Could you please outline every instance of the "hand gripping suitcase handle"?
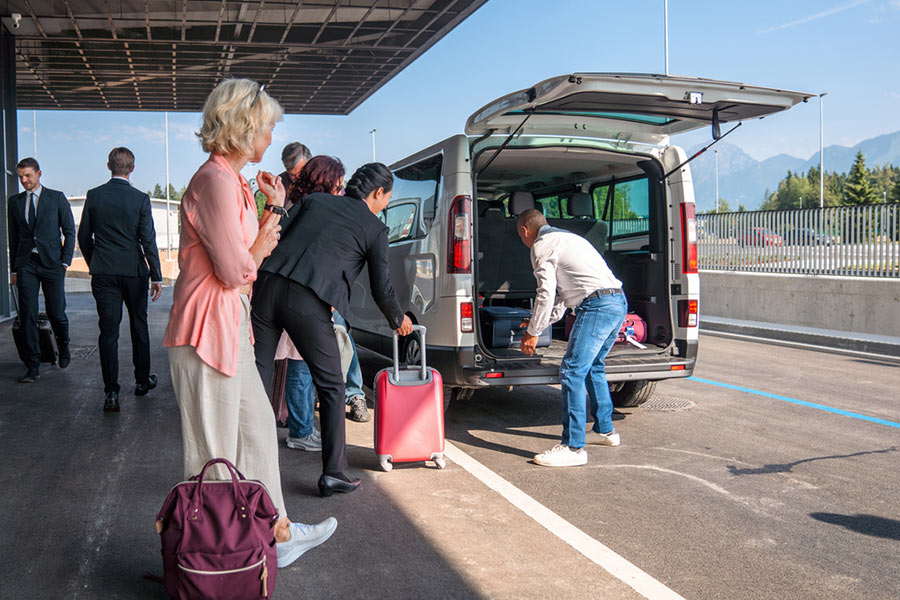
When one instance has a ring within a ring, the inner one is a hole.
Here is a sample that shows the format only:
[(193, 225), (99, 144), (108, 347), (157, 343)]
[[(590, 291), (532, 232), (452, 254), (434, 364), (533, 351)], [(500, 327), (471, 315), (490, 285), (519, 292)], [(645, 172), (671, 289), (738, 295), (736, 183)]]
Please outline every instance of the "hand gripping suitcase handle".
[[(421, 380), (427, 380), (426, 351), (426, 327), (421, 325), (413, 325), (413, 332), (419, 331), (420, 337), (421, 378)], [(399, 369), (399, 353), (398, 334), (395, 329), (393, 332), (393, 374), (396, 381), (400, 380)]]

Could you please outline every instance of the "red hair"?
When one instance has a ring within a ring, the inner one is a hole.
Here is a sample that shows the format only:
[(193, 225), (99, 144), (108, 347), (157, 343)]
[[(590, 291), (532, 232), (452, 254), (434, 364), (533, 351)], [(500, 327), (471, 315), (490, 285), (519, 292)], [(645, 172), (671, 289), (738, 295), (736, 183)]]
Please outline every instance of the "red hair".
[(293, 203), (297, 203), (306, 195), (318, 192), (333, 193), (339, 182), (346, 172), (340, 160), (335, 157), (320, 155), (310, 159), (303, 168), (292, 184), (287, 198)]

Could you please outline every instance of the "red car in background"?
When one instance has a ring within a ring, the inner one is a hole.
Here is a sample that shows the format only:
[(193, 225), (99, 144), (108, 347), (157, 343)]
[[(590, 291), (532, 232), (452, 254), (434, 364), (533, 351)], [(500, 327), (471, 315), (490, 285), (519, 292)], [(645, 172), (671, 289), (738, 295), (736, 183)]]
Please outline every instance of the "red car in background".
[(740, 246), (783, 246), (783, 241), (782, 237), (769, 229), (764, 227), (751, 227), (750, 229), (742, 233), (739, 239)]

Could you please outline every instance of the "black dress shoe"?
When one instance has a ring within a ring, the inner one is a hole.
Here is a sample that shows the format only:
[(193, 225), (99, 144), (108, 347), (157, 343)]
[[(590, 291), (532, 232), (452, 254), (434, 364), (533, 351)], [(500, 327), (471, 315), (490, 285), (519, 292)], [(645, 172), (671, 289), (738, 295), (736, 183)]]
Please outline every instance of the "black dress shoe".
[(104, 405), (103, 410), (105, 412), (119, 412), (120, 409), (118, 400), (119, 396), (118, 392), (109, 392), (106, 396)]
[(149, 374), (148, 382), (143, 384), (139, 383), (135, 385), (135, 396), (143, 396), (156, 387), (158, 382), (158, 378), (156, 374)]
[(58, 349), (59, 350), (58, 363), (59, 368), (64, 369), (70, 364), (71, 357), (68, 344), (59, 344)]
[(38, 367), (32, 368), (27, 368), (26, 373), (19, 379), (19, 383), (31, 383), (36, 381), (40, 377)]
[(323, 474), (318, 481), (318, 488), (321, 496), (326, 497), (330, 497), (334, 492), (343, 493), (349, 493), (355, 491), (360, 486), (360, 479), (344, 479)]

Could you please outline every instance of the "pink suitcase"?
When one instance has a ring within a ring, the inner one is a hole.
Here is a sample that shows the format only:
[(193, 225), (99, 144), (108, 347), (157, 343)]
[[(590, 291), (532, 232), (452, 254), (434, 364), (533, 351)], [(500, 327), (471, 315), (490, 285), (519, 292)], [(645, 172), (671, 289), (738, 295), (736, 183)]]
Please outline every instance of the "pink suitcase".
[(421, 366), (399, 368), (398, 334), (393, 335), (393, 368), (382, 369), (375, 376), (375, 449), (381, 468), (386, 471), (391, 471), (393, 462), (412, 462), (433, 460), (439, 469), (446, 467), (444, 456), (443, 383), (439, 372), (426, 366), (425, 351), (425, 327), (416, 325), (413, 330), (420, 333)]

